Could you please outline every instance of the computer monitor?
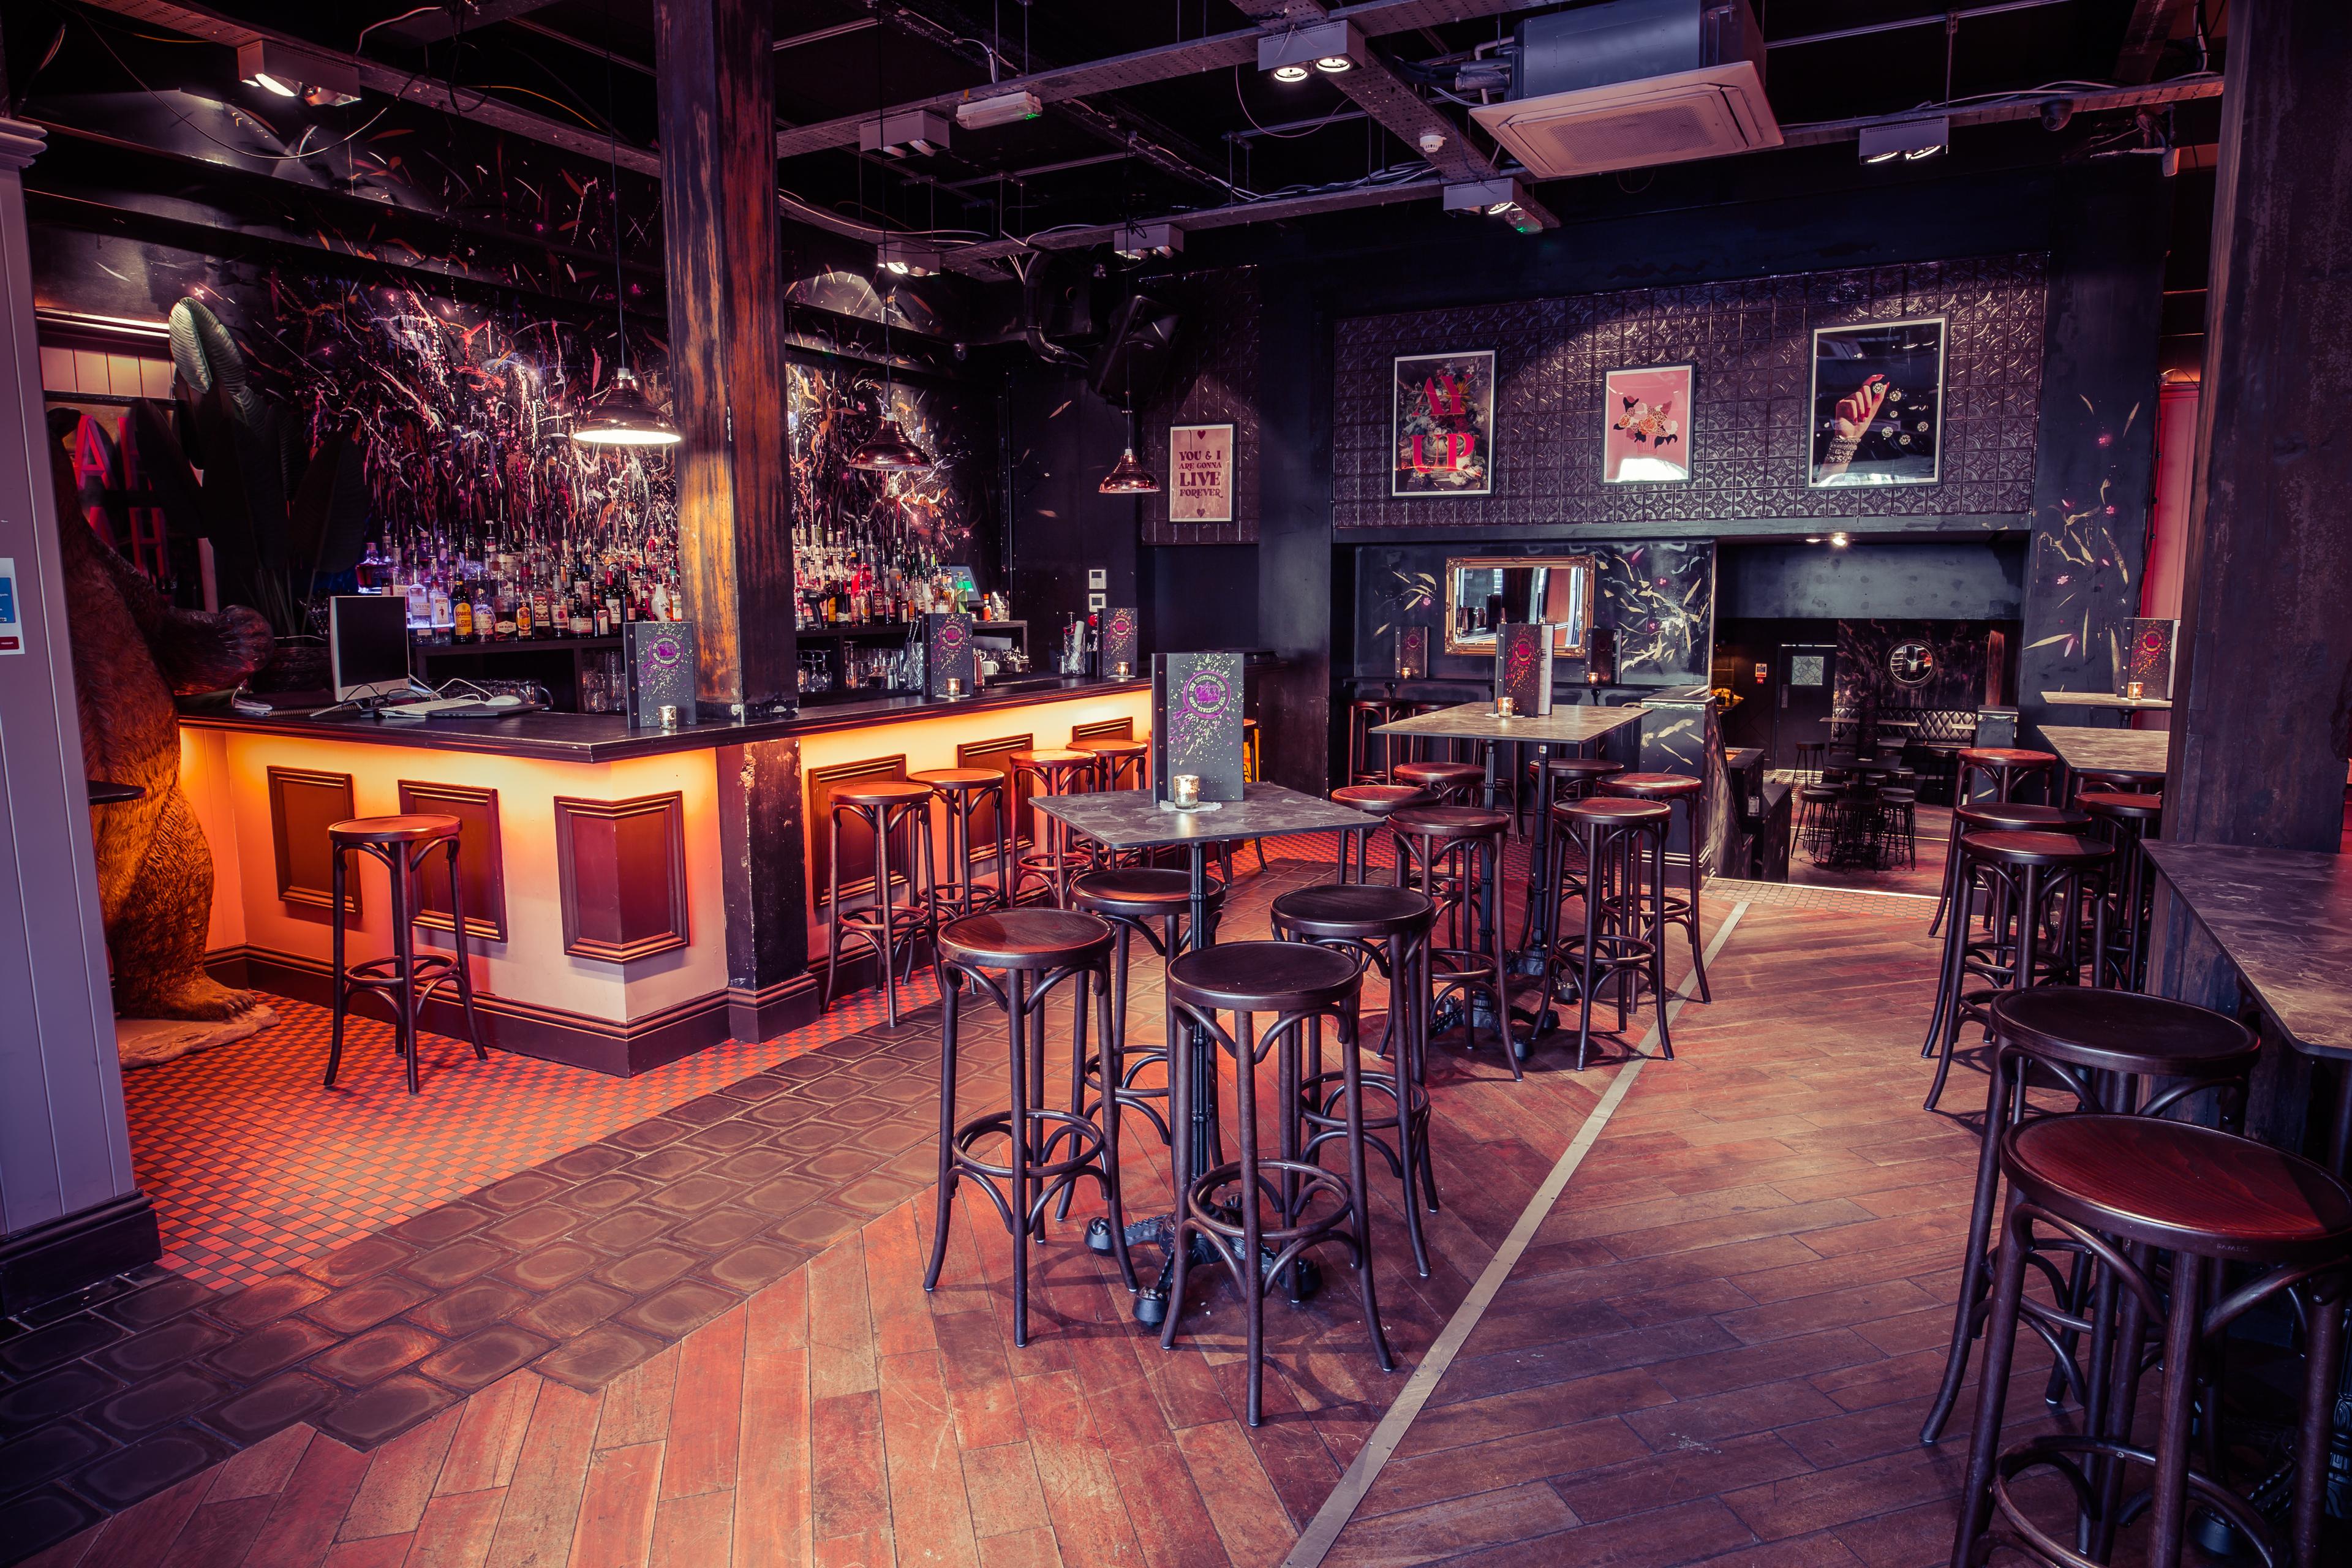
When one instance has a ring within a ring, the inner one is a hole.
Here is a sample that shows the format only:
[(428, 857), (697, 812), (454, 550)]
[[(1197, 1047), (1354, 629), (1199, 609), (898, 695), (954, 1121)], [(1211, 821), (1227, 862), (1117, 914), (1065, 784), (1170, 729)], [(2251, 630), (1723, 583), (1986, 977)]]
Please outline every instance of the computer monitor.
[(335, 596), (330, 599), (329, 637), (333, 695), (338, 701), (401, 698), (408, 694), (412, 687), (406, 600), (398, 595)]

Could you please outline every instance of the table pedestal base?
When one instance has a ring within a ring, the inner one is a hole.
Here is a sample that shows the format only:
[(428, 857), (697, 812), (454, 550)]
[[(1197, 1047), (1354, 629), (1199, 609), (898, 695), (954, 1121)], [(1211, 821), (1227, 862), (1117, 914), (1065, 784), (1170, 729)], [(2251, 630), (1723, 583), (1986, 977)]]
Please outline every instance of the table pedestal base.
[[(1163, 1261), (1157, 1278), (1138, 1290), (1134, 1309), (1137, 1322), (1155, 1330), (1165, 1322), (1170, 1308), (1173, 1271), (1175, 1223), (1173, 1215), (1160, 1215), (1132, 1222), (1127, 1226), (1126, 1238), (1129, 1248), (1149, 1246), (1162, 1249)], [(1291, 1277), (1286, 1285), (1286, 1296), (1294, 1306), (1301, 1305), (1320, 1291), (1320, 1270), (1313, 1259), (1301, 1258), (1291, 1266)], [(1101, 1215), (1088, 1220), (1084, 1239), (1090, 1251), (1108, 1256), (1113, 1252), (1108, 1221)], [(1197, 1266), (1215, 1262), (1209, 1240), (1196, 1234), (1192, 1239), (1191, 1262)], [(1270, 1273), (1276, 1256), (1275, 1249), (1261, 1246), (1260, 1275)]]

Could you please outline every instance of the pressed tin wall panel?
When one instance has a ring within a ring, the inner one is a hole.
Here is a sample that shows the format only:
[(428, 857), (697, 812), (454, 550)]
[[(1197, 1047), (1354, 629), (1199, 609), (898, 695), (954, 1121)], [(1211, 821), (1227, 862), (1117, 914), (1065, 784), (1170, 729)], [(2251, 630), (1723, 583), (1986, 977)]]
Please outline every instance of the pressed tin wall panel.
[[(1885, 515), (2020, 515), (2031, 510), (2046, 301), (2046, 257), (2037, 253), (1834, 271), (1355, 318), (1336, 326), (1332, 524), (1337, 529), (1476, 530), (1527, 525)], [(1811, 335), (1815, 329), (1927, 316), (1948, 318), (1939, 483), (1814, 489), (1806, 486)], [(1482, 497), (1391, 497), (1391, 361), (1400, 355), (1482, 349), (1497, 354), (1494, 493)], [(1687, 483), (1605, 485), (1600, 482), (1605, 374), (1613, 369), (1687, 363), (1695, 365)]]

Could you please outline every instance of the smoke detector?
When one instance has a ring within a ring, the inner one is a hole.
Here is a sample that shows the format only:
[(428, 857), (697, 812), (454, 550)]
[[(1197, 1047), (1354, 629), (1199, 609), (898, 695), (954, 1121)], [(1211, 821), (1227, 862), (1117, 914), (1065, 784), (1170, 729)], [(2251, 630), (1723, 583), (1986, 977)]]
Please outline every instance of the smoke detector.
[(1444, 148), (1447, 140), (1442, 132), (1433, 130), (1422, 132), (1418, 138), (1418, 146), (1425, 156), (1433, 157)]

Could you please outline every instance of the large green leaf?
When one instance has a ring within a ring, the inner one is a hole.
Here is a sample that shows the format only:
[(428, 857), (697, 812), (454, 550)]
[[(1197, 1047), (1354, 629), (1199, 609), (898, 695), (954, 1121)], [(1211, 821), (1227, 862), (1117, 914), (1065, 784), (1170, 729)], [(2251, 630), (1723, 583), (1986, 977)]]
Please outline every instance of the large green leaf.
[(252, 424), (260, 421), (265, 405), (258, 392), (253, 387), (243, 355), (226, 329), (206, 307), (194, 300), (183, 300), (173, 305), (168, 319), (169, 340), (175, 369), (180, 378), (200, 395), (219, 392), (240, 418)]

